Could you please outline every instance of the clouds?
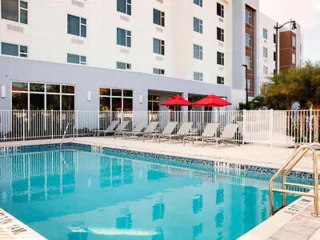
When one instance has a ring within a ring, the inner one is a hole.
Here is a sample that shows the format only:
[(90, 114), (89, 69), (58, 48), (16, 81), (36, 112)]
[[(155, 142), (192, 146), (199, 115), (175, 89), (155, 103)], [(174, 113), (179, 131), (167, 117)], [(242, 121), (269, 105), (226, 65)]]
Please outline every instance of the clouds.
[(311, 29), (319, 25), (320, 15), (319, 17), (320, 9), (320, 0), (260, 0), (260, 10), (272, 18), (281, 22), (285, 22), (291, 19), (295, 20), (305, 29)]
[(309, 59), (314, 60), (320, 60), (320, 49), (319, 45), (320, 37), (320, 1), (318, 0), (260, 0), (260, 10), (267, 15), (280, 23), (283, 23), (291, 19), (296, 20), (299, 25), (301, 25), (303, 36), (304, 34), (304, 59), (307, 60)]

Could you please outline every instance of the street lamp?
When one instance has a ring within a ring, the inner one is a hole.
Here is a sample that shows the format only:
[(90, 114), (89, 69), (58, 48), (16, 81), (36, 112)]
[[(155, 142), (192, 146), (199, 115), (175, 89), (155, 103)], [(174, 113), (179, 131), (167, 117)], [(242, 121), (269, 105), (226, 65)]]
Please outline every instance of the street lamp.
[(248, 66), (246, 64), (242, 64), (244, 65), (240, 65), (245, 68), (246, 72), (245, 76), (246, 84), (245, 82), (246, 97), (246, 109), (248, 109)]
[(278, 44), (279, 33), (279, 29), (280, 29), (286, 25), (290, 23), (292, 23), (292, 30), (298, 29), (297, 28), (297, 26), (296, 21), (292, 20), (289, 21), (281, 25), (280, 26), (278, 22), (277, 22), (275, 27), (274, 25), (274, 29), (276, 29), (276, 54), (275, 65), (276, 63), (275, 68), (275, 72), (277, 75), (278, 71), (278, 48), (279, 42)]

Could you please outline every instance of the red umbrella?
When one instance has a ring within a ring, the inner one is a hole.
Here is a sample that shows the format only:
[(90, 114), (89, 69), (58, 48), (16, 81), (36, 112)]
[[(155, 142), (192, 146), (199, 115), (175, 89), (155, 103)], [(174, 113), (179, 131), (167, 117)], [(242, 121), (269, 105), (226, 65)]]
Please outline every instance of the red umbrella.
[(166, 106), (190, 106), (193, 104), (182, 97), (178, 95), (174, 97), (173, 97), (170, 99), (162, 103), (161, 104), (161, 105)]
[(226, 106), (231, 105), (231, 103), (213, 94), (212, 95), (208, 95), (208, 96), (194, 103), (193, 106), (213, 107), (222, 107)]

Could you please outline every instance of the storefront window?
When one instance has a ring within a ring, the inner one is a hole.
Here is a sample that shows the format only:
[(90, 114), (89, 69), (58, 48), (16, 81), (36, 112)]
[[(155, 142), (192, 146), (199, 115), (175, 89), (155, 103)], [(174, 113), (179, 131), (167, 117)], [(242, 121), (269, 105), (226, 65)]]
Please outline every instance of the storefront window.
[(160, 97), (156, 95), (149, 95), (148, 98), (148, 111), (159, 111)]
[(74, 110), (74, 86), (51, 84), (38, 83), (18, 82), (12, 82), (12, 110)]
[(100, 111), (132, 111), (133, 109), (133, 91), (131, 90), (116, 89), (104, 88), (100, 88)]

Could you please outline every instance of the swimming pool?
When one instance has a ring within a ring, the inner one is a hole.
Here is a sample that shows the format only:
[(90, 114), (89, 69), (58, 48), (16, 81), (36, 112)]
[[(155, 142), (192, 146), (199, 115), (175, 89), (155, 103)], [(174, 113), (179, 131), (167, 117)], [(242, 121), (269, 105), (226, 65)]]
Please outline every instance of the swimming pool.
[[(199, 165), (189, 165), (150, 155), (138, 155), (122, 151), (116, 151), (68, 144), (60, 151), (57, 145), (42, 147), (23, 148), (0, 154), (0, 180), (1, 200), (0, 207), (7, 211), (48, 239), (92, 240), (105, 239), (150, 239), (154, 240), (187, 239), (235, 239), (259, 224), (269, 216), (269, 200), (268, 181), (271, 175), (263, 175), (227, 169), (220, 169)], [(296, 198), (290, 197), (289, 202)]]

